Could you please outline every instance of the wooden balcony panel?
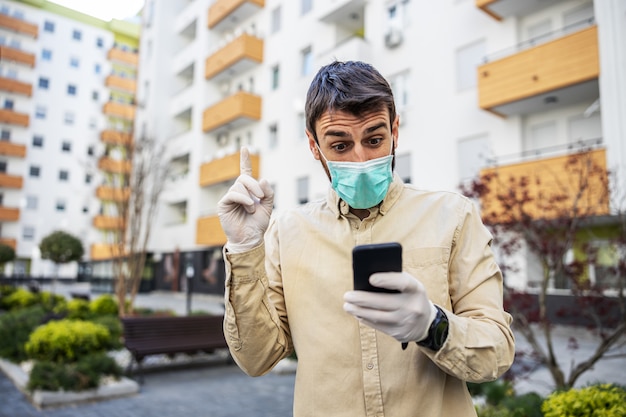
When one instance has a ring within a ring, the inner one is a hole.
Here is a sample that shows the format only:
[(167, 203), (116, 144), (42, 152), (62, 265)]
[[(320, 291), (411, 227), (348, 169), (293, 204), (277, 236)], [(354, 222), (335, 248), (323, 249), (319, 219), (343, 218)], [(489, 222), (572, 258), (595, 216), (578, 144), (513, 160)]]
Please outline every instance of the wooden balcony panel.
[(8, 30), (27, 35), (37, 39), (38, 36), (38, 25), (10, 16), (4, 14), (0, 14), (0, 27)]
[(503, 17), (492, 11), (489, 7), (491, 5), (497, 2), (499, 0), (475, 0), (475, 3), (476, 7), (480, 8), (481, 10), (495, 19), (499, 21), (503, 20)]
[(0, 188), (23, 189), (23, 176), (12, 175), (4, 173), (0, 173)]
[(135, 114), (136, 109), (134, 105), (120, 103), (114, 102), (108, 102), (104, 104), (103, 113), (108, 116), (113, 116), (118, 117), (129, 120), (134, 120)]
[(111, 61), (118, 62), (129, 66), (136, 67), (138, 66), (138, 57), (139, 59), (138, 53), (127, 51), (114, 47), (109, 50), (107, 54), (107, 59)]
[(0, 222), (15, 222), (19, 220), (20, 216), (20, 210), (19, 208), (15, 208), (3, 206), (0, 206)]
[(99, 186), (96, 190), (96, 197), (101, 200), (110, 201), (114, 201), (118, 202), (127, 201), (130, 195), (130, 188), (126, 187), (122, 188), (118, 188), (109, 186)]
[(14, 250), (16, 250), (17, 246), (17, 240), (13, 238), (0, 238), (0, 243), (6, 245), (10, 247)]
[(110, 130), (105, 130), (101, 132), (100, 138), (103, 143), (115, 145), (130, 145), (133, 141), (133, 137), (131, 133), (121, 132), (109, 129)]
[(106, 260), (111, 259), (118, 258), (124, 255), (126, 251), (120, 248), (119, 245), (101, 243), (97, 244), (92, 244), (90, 248), (90, 260)]
[(6, 46), (0, 46), (0, 61), (10, 61), (15, 62), (26, 65), (31, 67), (31, 68), (35, 66), (35, 56), (34, 54), (17, 49)]
[(227, 239), (217, 215), (213, 216), (210, 216), (199, 218), (196, 225), (196, 244), (208, 246), (222, 246), (226, 243)]
[(16, 94), (19, 94), (30, 97), (32, 96), (32, 84), (26, 83), (10, 78), (0, 77), (0, 90), (5, 91)]
[[(528, 185), (522, 189), (514, 190), (521, 197), (521, 191), (527, 191), (530, 200), (524, 207), (524, 211), (535, 219), (552, 219), (571, 216), (572, 209), (576, 204), (579, 216), (600, 216), (609, 214), (609, 191), (606, 179), (606, 152), (604, 148), (591, 151), (518, 163), (485, 169), (480, 172), (483, 183), (488, 184), (489, 192), (481, 198), (482, 215), (490, 223), (505, 222), (516, 214), (504, 208), (498, 196), (507, 196), (521, 179), (528, 180)], [(587, 180), (587, 185), (581, 182)], [(559, 202), (554, 202), (557, 197)], [(578, 197), (578, 201), (573, 200)]]
[(30, 118), (28, 114), (20, 113), (16, 112), (12, 110), (4, 109), (0, 109), (0, 123), (10, 124), (19, 126), (28, 127), (30, 123)]
[(227, 25), (229, 19), (232, 23), (228, 27), (245, 20), (260, 9), (264, 7), (266, 1), (262, 0), (216, 0), (209, 9), (208, 14), (208, 25), (209, 29), (219, 29), (219, 26)]
[(26, 155), (26, 146), (21, 144), (17, 144), (9, 142), (4, 141), (0, 141), (0, 155), (17, 157), (20, 158), (24, 158)]
[(490, 110), (498, 106), (590, 81), (599, 78), (599, 64), (597, 26), (592, 26), (569, 35), (501, 59), (483, 65), (478, 68), (479, 105), (482, 109)]
[(99, 160), (98, 164), (98, 168), (103, 171), (108, 172), (115, 173), (128, 174), (131, 172), (132, 166), (131, 161), (125, 160), (116, 160), (104, 157)]
[(109, 216), (99, 215), (94, 217), (93, 222), (93, 226), (98, 229), (124, 229), (125, 225), (124, 219), (121, 217), (115, 217)]
[(205, 64), (205, 78), (210, 79), (228, 70), (234, 70), (235, 73), (240, 72), (236, 69), (241, 66), (246, 68), (263, 62), (263, 49), (264, 43), (262, 39), (247, 34), (243, 34), (233, 41), (207, 58)]
[(105, 80), (105, 85), (110, 88), (120, 90), (126, 92), (136, 93), (136, 80), (131, 79), (122, 77), (115, 75), (108, 75)]
[(247, 120), (257, 121), (261, 119), (261, 113), (262, 101), (261, 97), (245, 92), (241, 91), (208, 108), (203, 113), (203, 132), (209, 132), (227, 124), (236, 122), (238, 124)]
[[(220, 159), (217, 159), (201, 165), (200, 170), (200, 176), (199, 183), (201, 187), (209, 186), (237, 178), (240, 172), (240, 151)], [(252, 166), (252, 175), (255, 179), (259, 177), (260, 163), (260, 159), (259, 155), (251, 154), (250, 158)]]

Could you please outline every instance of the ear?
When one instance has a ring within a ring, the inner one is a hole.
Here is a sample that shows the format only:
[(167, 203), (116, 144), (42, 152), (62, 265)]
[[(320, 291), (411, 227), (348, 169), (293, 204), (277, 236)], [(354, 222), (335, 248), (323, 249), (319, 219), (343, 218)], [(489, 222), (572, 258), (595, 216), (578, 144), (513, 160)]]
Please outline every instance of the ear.
[(307, 130), (305, 130), (306, 135), (308, 139), (309, 145), (310, 150), (313, 156), (316, 160), (320, 160), (320, 156), (318, 147), (312, 134)]
[(392, 124), (392, 135), (394, 142), (394, 149), (396, 149), (398, 145), (399, 132), (400, 118), (397, 114)]

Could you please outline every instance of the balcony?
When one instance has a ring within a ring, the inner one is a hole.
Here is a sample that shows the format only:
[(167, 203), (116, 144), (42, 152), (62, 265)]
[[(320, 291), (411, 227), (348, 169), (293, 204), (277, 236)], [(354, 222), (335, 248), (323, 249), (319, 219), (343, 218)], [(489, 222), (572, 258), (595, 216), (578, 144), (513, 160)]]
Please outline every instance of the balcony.
[(4, 188), (21, 189), (23, 188), (23, 176), (12, 175), (5, 173), (0, 173), (0, 188)]
[(127, 146), (133, 143), (133, 137), (131, 133), (127, 133), (114, 130), (105, 130), (100, 133), (100, 138), (103, 143), (114, 145), (118, 145)]
[(110, 61), (119, 63), (127, 66), (136, 67), (138, 66), (138, 54), (135, 52), (126, 51), (117, 47), (113, 47), (108, 51), (107, 55), (107, 59)]
[(517, 0), (475, 0), (476, 7), (480, 8), (484, 12), (495, 19), (499, 21), (512, 16), (525, 16), (539, 10), (546, 9), (554, 4), (564, 1), (562, 0), (525, 0), (521, 1)]
[(215, 216), (209, 216), (198, 218), (196, 226), (196, 244), (213, 247), (214, 246), (222, 246), (226, 243), (227, 239), (224, 233), (218, 216), (214, 215)]
[(128, 120), (134, 120), (135, 116), (135, 107), (134, 105), (110, 101), (105, 103), (103, 107), (103, 113), (108, 116), (119, 117)]
[(334, 0), (330, 1), (326, 0), (315, 4), (317, 19), (324, 23), (337, 26), (343, 29), (343, 31), (355, 34), (364, 32), (364, 20), (366, 0)]
[[(200, 174), (199, 183), (201, 187), (209, 186), (223, 182), (236, 179), (240, 173), (240, 152), (237, 152), (230, 155), (202, 164), (200, 168)], [(250, 158), (252, 166), (252, 176), (258, 179), (259, 175), (260, 159), (259, 155), (251, 154)]]
[(98, 168), (102, 171), (111, 173), (130, 174), (132, 166), (131, 161), (125, 160), (115, 160), (111, 158), (106, 157), (102, 157), (98, 163)]
[(35, 55), (21, 50), (2, 45), (0, 45), (0, 61), (5, 61), (14, 62), (26, 65), (31, 67), (35, 67)]
[(119, 202), (128, 201), (130, 194), (130, 188), (127, 187), (121, 188), (109, 186), (99, 186), (96, 190), (96, 197), (101, 200), (108, 201), (114, 201)]
[(4, 14), (0, 14), (0, 28), (1, 28), (18, 33), (30, 36), (34, 38), (38, 38), (38, 28), (37, 24), (30, 23), (20, 19)]
[(132, 79), (128, 78), (121, 77), (116, 75), (108, 75), (105, 80), (105, 84), (108, 88), (113, 89), (120, 90), (125, 92), (134, 93), (136, 92), (136, 81)]
[(17, 144), (9, 142), (4, 141), (0, 141), (0, 155), (6, 156), (10, 156), (14, 157), (23, 158), (26, 156), (26, 146), (21, 144)]
[(547, 111), (559, 106), (573, 104), (586, 101), (593, 102), (599, 95), (598, 82), (599, 68), (597, 26), (594, 25), (551, 41), (477, 67), (478, 79), (479, 107), (502, 116), (517, 115)]
[(220, 81), (221, 78), (232, 77), (242, 73), (252, 68), (263, 61), (263, 48), (264, 44), (263, 40), (245, 33), (240, 36), (207, 58), (205, 64), (205, 78)]
[(120, 248), (119, 245), (111, 244), (107, 244), (101, 243), (99, 244), (92, 244), (90, 248), (90, 258), (92, 261), (105, 260), (117, 258), (123, 255), (126, 252)]
[[(505, 222), (511, 214), (501, 203), (497, 196), (509, 195), (514, 185), (524, 178), (528, 184), (523, 190), (515, 189), (516, 192), (526, 191), (529, 202), (524, 205), (524, 211), (535, 219), (552, 219), (572, 216), (572, 210), (576, 206), (578, 216), (600, 216), (609, 214), (608, 182), (606, 176), (606, 149), (595, 149), (586, 151), (523, 161), (481, 170), (480, 177), (488, 184), (489, 192), (480, 198), (483, 215), (489, 216), (490, 222)], [(487, 179), (493, 175), (491, 182)]]
[(20, 216), (20, 212), (19, 208), (14, 208), (2, 206), (0, 206), (0, 222), (15, 222), (19, 220)]
[(209, 9), (208, 16), (208, 28), (213, 30), (222, 31), (231, 30), (263, 8), (265, 4), (265, 0), (216, 0)]
[(28, 114), (20, 113), (16, 112), (12, 110), (4, 109), (0, 109), (0, 123), (16, 125), (25, 127), (29, 127), (30, 119)]
[(261, 115), (262, 101), (261, 97), (242, 91), (233, 95), (206, 109), (203, 113), (203, 132), (210, 132), (226, 125), (233, 127), (240, 127), (261, 119)]
[(32, 96), (32, 84), (26, 83), (10, 78), (0, 77), (0, 90), (16, 94), (19, 94), (30, 97)]
[(114, 230), (124, 229), (125, 223), (123, 217), (115, 217), (109, 216), (99, 215), (94, 217), (93, 222), (93, 226), (98, 229), (102, 229), (109, 230), (113, 229)]
[(14, 250), (16, 250), (17, 244), (17, 240), (13, 238), (0, 238), (0, 243), (6, 245), (10, 247)]
[(336, 44), (333, 48), (321, 53), (315, 57), (315, 65), (320, 67), (336, 59), (339, 60), (344, 60), (357, 59), (366, 62), (372, 61), (373, 55), (372, 45), (359, 36), (352, 36)]

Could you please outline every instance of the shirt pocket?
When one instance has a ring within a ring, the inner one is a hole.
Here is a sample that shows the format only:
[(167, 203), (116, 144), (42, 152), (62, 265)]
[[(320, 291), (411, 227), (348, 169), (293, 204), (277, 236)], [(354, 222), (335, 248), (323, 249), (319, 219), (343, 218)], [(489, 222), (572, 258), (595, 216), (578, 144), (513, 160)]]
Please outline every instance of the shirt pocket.
[(451, 309), (448, 280), (448, 262), (450, 251), (448, 247), (421, 247), (417, 248), (405, 248), (403, 251), (403, 270), (416, 278), (424, 285), (430, 300), (434, 303), (447, 309)]

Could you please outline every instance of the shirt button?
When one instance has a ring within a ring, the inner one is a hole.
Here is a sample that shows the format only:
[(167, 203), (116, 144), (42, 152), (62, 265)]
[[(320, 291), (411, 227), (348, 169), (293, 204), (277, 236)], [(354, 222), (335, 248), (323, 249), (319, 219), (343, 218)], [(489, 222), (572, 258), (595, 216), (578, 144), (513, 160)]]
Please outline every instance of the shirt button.
[(366, 366), (366, 367), (368, 370), (372, 370), (374, 367), (375, 366), (371, 363), (368, 363)]

